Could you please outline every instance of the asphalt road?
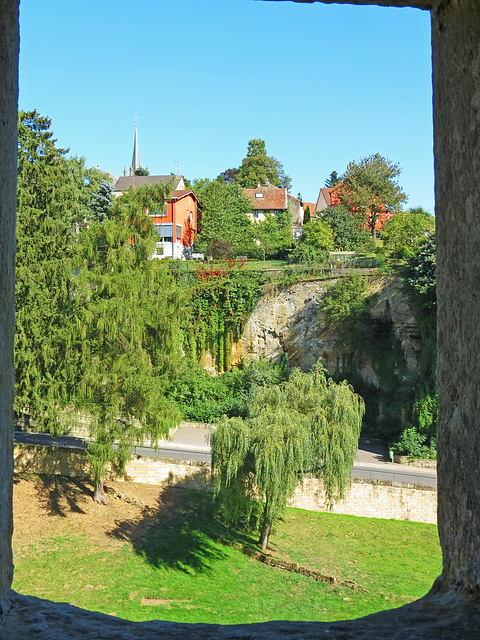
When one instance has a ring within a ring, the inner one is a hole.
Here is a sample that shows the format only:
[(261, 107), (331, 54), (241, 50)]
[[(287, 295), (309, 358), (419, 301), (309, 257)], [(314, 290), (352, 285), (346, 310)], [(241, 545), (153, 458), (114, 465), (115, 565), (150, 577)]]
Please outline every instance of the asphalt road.
[[(388, 452), (384, 447), (364, 441), (360, 441), (358, 460), (353, 468), (353, 477), (421, 485), (437, 486), (437, 478), (435, 470), (396, 464), (388, 460)], [(210, 448), (208, 442), (210, 431), (204, 428), (181, 426), (175, 433), (170, 440), (161, 442), (157, 450), (149, 446), (135, 447), (134, 454), (140, 456), (157, 458), (206, 462), (211, 462)], [(86, 442), (81, 438), (69, 436), (54, 437), (48, 434), (43, 434), (15, 431), (15, 442), (81, 449), (86, 448)]]

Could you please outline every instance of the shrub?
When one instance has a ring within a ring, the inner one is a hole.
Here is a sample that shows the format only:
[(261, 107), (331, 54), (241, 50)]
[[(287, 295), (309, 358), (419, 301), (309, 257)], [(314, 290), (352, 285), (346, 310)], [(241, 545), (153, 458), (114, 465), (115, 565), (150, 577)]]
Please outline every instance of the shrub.
[(392, 448), (398, 455), (405, 455), (415, 459), (436, 459), (436, 439), (431, 437), (430, 445), (424, 445), (427, 439), (425, 435), (419, 433), (415, 427), (411, 427), (404, 430), (399, 439), (393, 443)]
[(415, 458), (421, 458), (422, 445), (425, 443), (426, 437), (418, 432), (414, 426), (409, 428), (405, 429), (397, 441), (392, 445), (392, 449), (400, 455), (406, 455)]
[(300, 243), (299, 242), (289, 254), (289, 260), (290, 264), (303, 264), (307, 265), (318, 264), (325, 264), (328, 260), (328, 252), (308, 244)]

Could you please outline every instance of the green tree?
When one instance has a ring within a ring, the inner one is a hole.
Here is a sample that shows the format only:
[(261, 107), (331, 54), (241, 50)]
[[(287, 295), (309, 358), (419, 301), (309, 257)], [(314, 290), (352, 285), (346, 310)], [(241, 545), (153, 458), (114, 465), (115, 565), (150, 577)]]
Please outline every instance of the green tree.
[(273, 186), (291, 188), (291, 180), (285, 172), (282, 164), (274, 158), (267, 155), (265, 143), (262, 139), (253, 139), (248, 142), (247, 156), (242, 161), (241, 165), (238, 170), (235, 180), (241, 186), (247, 188), (255, 188), (258, 183), (263, 184), (269, 183)]
[(396, 213), (391, 219), (386, 222), (382, 234), (382, 238), (384, 242), (384, 247), (393, 255), (397, 257), (408, 257), (414, 255), (425, 238), (434, 231), (435, 223), (435, 219), (421, 208), (416, 208), (408, 211)]
[(293, 248), (288, 257), (290, 264), (301, 264), (305, 265), (324, 264), (328, 264), (329, 255), (327, 251), (319, 249), (311, 245), (300, 242), (295, 242)]
[(323, 219), (315, 219), (304, 225), (302, 242), (322, 250), (334, 250), (335, 247), (334, 236), (333, 232), (329, 224)]
[(311, 214), (310, 207), (308, 204), (306, 208), (305, 208), (303, 224), (310, 222), (311, 218)]
[(358, 326), (360, 317), (366, 312), (366, 300), (368, 283), (365, 277), (357, 273), (352, 272), (343, 278), (339, 279), (335, 285), (329, 289), (328, 293), (323, 300), (322, 311), (325, 313), (327, 322), (334, 328), (342, 327), (343, 331), (346, 329), (354, 329)]
[(216, 179), (218, 181), (223, 181), (227, 183), (228, 184), (230, 184), (235, 181), (238, 172), (238, 168), (231, 168), (222, 172)]
[(350, 162), (341, 180), (342, 184), (337, 191), (341, 204), (345, 205), (348, 210), (360, 219), (361, 223), (369, 227), (372, 237), (376, 238), (376, 225), (385, 213), (399, 211), (402, 204), (406, 199), (406, 195), (396, 181), (397, 176), (402, 172), (398, 165), (377, 153), (361, 159), (357, 162)]
[(167, 264), (150, 259), (155, 241), (151, 223), (145, 212), (163, 206), (165, 192), (161, 184), (135, 190), (130, 190), (115, 202), (111, 215), (101, 224), (94, 222), (80, 233), (75, 281), (77, 306), (72, 342), (80, 375), (76, 405), (86, 416), (92, 440), (87, 452), (93, 468), (95, 488), (94, 500), (99, 503), (106, 503), (103, 484), (106, 466), (109, 462), (116, 472), (122, 472), (134, 446), (147, 438), (155, 443), (181, 420), (179, 412), (165, 397), (164, 390), (180, 359), (180, 332), (181, 300)]
[(436, 364), (437, 360), (437, 344), (436, 340), (437, 326), (436, 273), (436, 259), (435, 234), (431, 234), (420, 246), (416, 254), (409, 258), (403, 273), (404, 288), (407, 294), (419, 328), (422, 348), (419, 354), (419, 366), (420, 372), (412, 415), (412, 423), (422, 435), (426, 436), (427, 442), (431, 445), (432, 439), (436, 438), (436, 426), (438, 397)]
[(102, 180), (99, 185), (97, 190), (92, 195), (90, 203), (90, 216), (101, 223), (109, 213), (113, 203), (113, 186), (110, 180)]
[(317, 366), (310, 374), (294, 370), (288, 381), (273, 387), (265, 387), (258, 392), (253, 402), (247, 419), (236, 418), (221, 421), (213, 437), (212, 446), (212, 467), (216, 473), (216, 496), (220, 501), (227, 522), (234, 523), (249, 521), (252, 515), (258, 514), (260, 528), (259, 544), (265, 550), (272, 527), (285, 511), (288, 499), (292, 496), (299, 481), (307, 474), (323, 478), (327, 499), (330, 503), (343, 495), (356, 456), (364, 407), (363, 400), (345, 383), (337, 384), (326, 376), (325, 370)]
[(332, 171), (330, 175), (325, 181), (325, 187), (330, 188), (331, 188), (337, 185), (340, 181), (340, 179), (336, 171)]
[(428, 322), (432, 330), (436, 328), (436, 253), (435, 234), (432, 232), (420, 246), (416, 253), (408, 261), (403, 276), (406, 289), (415, 309), (417, 316), (423, 321)]
[(291, 229), (292, 217), (290, 211), (281, 211), (278, 215), (271, 214), (267, 214), (264, 219), (254, 224), (254, 234), (258, 245), (262, 252), (263, 260), (281, 257), (292, 247), (292, 234)]
[(199, 200), (201, 211), (201, 217), (200, 232), (197, 236), (195, 242), (196, 249), (209, 254), (214, 250), (218, 243), (229, 243), (231, 255), (252, 255), (256, 249), (253, 237), (253, 226), (247, 214), (251, 211), (251, 203), (236, 183), (228, 183), (222, 180), (211, 181), (203, 178), (203, 180), (194, 180), (192, 187)]
[(18, 416), (25, 412), (32, 418), (37, 428), (48, 429), (54, 432), (61, 428), (60, 417), (65, 405), (69, 401), (75, 381), (69, 373), (68, 332), (75, 302), (71, 292), (72, 251), (76, 240), (75, 230), (88, 218), (88, 205), (94, 192), (104, 175), (95, 170), (86, 169), (83, 159), (67, 158), (67, 151), (57, 147), (51, 131), (51, 120), (40, 115), (37, 111), (26, 112), (20, 111), (18, 129), (17, 244), (16, 263), (15, 411)]
[(354, 251), (369, 241), (370, 234), (353, 214), (341, 205), (336, 205), (326, 211), (322, 217), (323, 220), (328, 223), (333, 233), (335, 250), (342, 251)]

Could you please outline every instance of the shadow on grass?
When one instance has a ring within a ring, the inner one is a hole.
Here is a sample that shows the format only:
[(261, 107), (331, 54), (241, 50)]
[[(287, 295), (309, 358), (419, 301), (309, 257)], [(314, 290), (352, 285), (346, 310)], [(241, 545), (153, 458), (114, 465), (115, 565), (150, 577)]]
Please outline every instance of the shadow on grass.
[(34, 484), (37, 499), (42, 508), (48, 516), (59, 516), (65, 518), (72, 513), (84, 514), (86, 512), (82, 508), (82, 504), (93, 498), (93, 492), (90, 486), (78, 478), (55, 475), (33, 475), (23, 474), (19, 477)]
[(145, 558), (148, 563), (156, 568), (165, 567), (190, 573), (204, 572), (210, 570), (212, 562), (227, 557), (228, 545), (235, 543), (254, 548), (253, 539), (241, 533), (227, 529), (217, 515), (212, 493), (189, 489), (173, 485), (159, 489), (159, 495), (155, 506), (143, 509), (142, 513), (136, 518), (116, 522), (115, 528), (107, 533), (110, 537), (127, 542), (132, 545), (135, 552)]

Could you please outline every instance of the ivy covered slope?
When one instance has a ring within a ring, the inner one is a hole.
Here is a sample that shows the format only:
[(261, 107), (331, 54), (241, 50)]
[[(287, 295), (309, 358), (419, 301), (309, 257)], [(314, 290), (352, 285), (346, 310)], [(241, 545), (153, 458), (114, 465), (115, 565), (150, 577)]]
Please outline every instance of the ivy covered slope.
[(266, 280), (265, 272), (244, 270), (244, 262), (228, 260), (218, 267), (212, 268), (204, 266), (197, 269), (193, 283), (188, 284), (188, 321), (185, 326), (184, 341), (188, 354), (194, 359), (200, 360), (207, 350), (211, 353), (215, 361), (217, 370), (224, 371), (228, 368), (232, 342), (239, 339), (249, 316), (262, 294), (261, 286)]
[(391, 282), (406, 293), (418, 327), (421, 348), (416, 347), (418, 369), (407, 366), (405, 353), (388, 310), (380, 315), (372, 312), (376, 302), (376, 296), (369, 287), (368, 279), (359, 273), (351, 272), (330, 287), (323, 301), (321, 320), (336, 333), (337, 369), (333, 376), (338, 380), (346, 378), (364, 399), (366, 406), (364, 433), (382, 438), (390, 442), (399, 453), (419, 457), (435, 457), (437, 396), (436, 379), (436, 308), (435, 285), (435, 236), (423, 237), (416, 251), (400, 269), (398, 277)]

